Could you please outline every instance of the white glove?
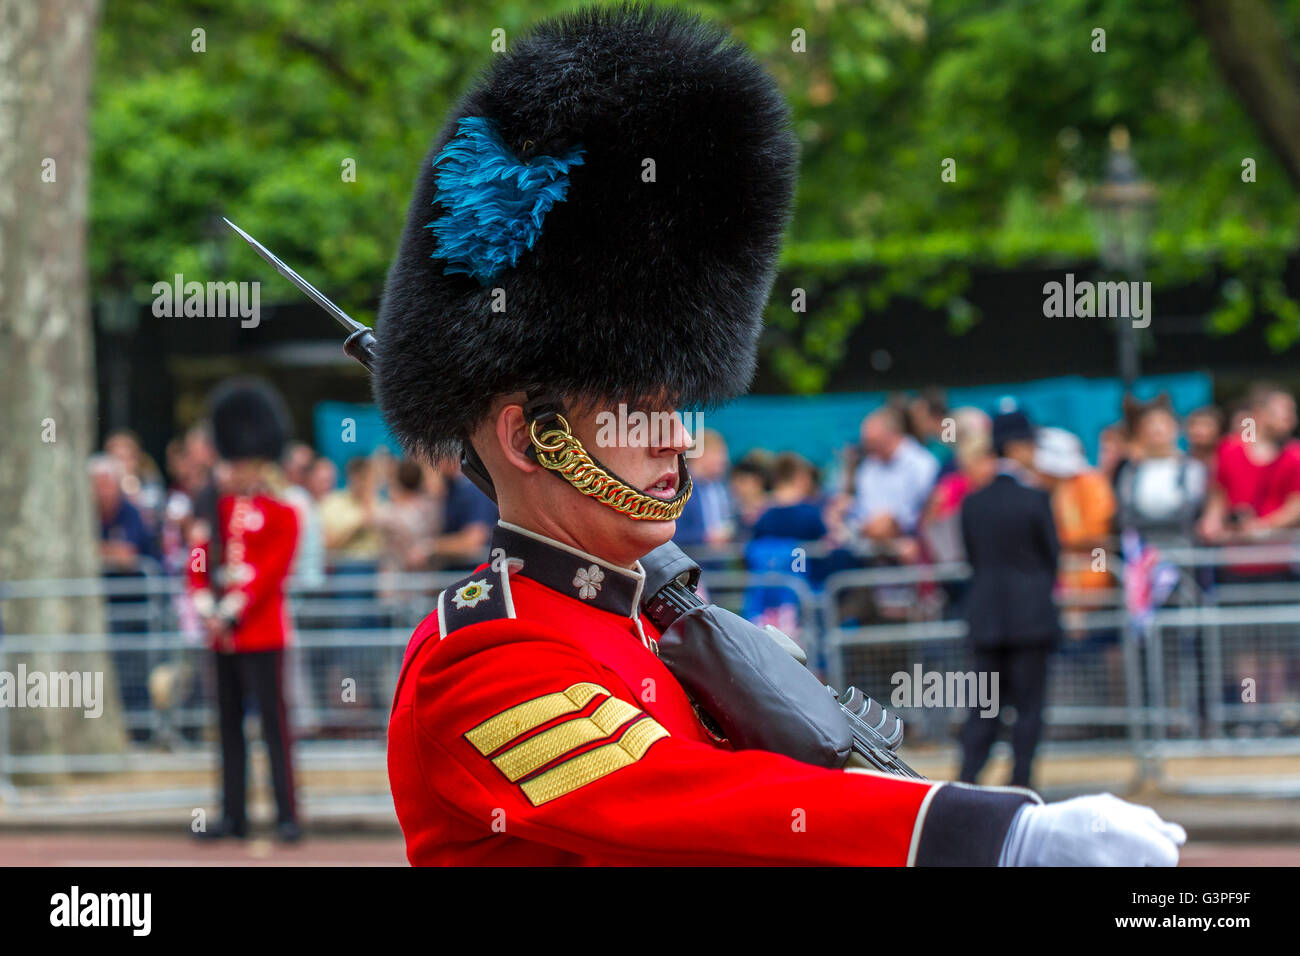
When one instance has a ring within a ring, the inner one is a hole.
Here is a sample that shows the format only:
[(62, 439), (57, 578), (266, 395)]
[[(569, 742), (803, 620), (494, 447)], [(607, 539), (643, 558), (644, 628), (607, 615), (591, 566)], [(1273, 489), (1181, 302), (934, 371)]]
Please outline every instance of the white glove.
[(1109, 793), (1079, 797), (1058, 803), (1024, 806), (1017, 813), (1008, 832), (999, 866), (1177, 866), (1178, 848), (1186, 842), (1186, 834), (1181, 826), (1162, 820), (1154, 810), (1122, 800)]

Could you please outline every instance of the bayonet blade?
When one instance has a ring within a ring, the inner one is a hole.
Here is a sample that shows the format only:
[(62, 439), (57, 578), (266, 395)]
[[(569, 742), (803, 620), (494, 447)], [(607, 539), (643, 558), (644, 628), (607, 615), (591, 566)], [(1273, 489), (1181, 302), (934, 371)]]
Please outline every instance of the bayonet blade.
[(235, 231), (254, 251), (337, 321), (349, 333), (344, 345), (344, 351), (368, 369), (374, 370), (374, 338), (368, 327), (356, 321), (255, 238), (224, 216), (223, 221)]
[(290, 267), (260, 242), (224, 216), (223, 220), (266, 261), (340, 323), (350, 334), (366, 327), (352, 318), (322, 293)]

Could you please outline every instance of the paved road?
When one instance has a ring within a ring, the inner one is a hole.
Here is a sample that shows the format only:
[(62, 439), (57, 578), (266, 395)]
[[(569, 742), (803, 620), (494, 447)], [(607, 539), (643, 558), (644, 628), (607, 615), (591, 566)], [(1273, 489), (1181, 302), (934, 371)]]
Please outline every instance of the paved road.
[[(401, 836), (312, 837), (295, 846), (282, 846), (262, 837), (239, 843), (199, 844), (192, 840), (167, 834), (140, 833), (124, 834), (51, 833), (42, 832), (26, 834), (0, 833), (0, 865), (69, 866), (402, 866), (406, 864)], [(1184, 849), (1183, 866), (1300, 866), (1300, 845), (1240, 844), (1198, 843)]]
[(1208, 866), (1241, 867), (1266, 866), (1279, 867), (1300, 867), (1300, 845), (1291, 844), (1219, 843), (1202, 843), (1185, 847), (1181, 856), (1180, 865), (1187, 867)]
[(0, 833), (0, 866), (16, 865), (41, 866), (406, 866), (404, 846), (400, 835), (307, 838), (297, 845), (285, 846), (266, 838), (253, 838), (246, 841), (200, 843), (188, 837), (151, 833), (102, 835), (82, 833), (37, 833), (22, 834)]

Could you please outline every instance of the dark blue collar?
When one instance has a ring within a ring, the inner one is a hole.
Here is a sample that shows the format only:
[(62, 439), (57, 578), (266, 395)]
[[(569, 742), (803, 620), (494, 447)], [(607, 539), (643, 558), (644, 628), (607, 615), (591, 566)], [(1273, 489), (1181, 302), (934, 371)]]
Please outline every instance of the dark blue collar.
[(495, 568), (499, 561), (509, 562), (509, 569), (560, 593), (602, 610), (637, 619), (645, 577), (638, 562), (636, 570), (619, 567), (590, 554), (501, 519), (493, 531), (490, 560)]

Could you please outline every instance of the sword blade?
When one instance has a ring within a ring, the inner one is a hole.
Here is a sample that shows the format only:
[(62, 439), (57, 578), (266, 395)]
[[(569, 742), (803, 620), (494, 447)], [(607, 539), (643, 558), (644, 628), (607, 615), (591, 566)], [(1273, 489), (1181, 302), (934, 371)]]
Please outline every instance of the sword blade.
[(226, 217), (222, 220), (228, 225), (260, 256), (334, 318), (351, 334), (367, 328), (367, 327), (353, 319), (339, 307), (261, 243)]

